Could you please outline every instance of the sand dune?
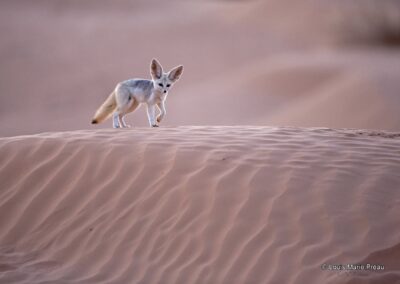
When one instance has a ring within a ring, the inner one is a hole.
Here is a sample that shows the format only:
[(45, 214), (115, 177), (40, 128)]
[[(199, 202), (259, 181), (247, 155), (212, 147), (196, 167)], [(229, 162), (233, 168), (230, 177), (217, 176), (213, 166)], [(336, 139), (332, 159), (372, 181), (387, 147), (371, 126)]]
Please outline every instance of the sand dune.
[[(398, 189), (400, 182), (400, 134), (351, 129), (250, 127), (191, 127), (119, 130), (87, 130), (0, 138), (0, 283), (296, 283), (396, 283), (400, 276), (398, 263), (400, 196)], [(321, 270), (321, 264), (357, 263), (364, 262), (386, 265), (384, 271), (341, 272)]]
[[(171, 91), (167, 103), (168, 114), (163, 125), (269, 125), (315, 127), (384, 129), (391, 131), (400, 131), (399, 106), (399, 74), (400, 58), (398, 49), (380, 45), (339, 46), (329, 42), (342, 33), (331, 31), (331, 26), (325, 20), (339, 13), (345, 31), (357, 29), (357, 25), (344, 20), (363, 18), (373, 28), (380, 17), (365, 18), (366, 0), (342, 1), (286, 1), (282, 0), (254, 1), (140, 1), (120, 0), (109, 1), (25, 0), (2, 0), (0, 4), (0, 34), (3, 39), (0, 44), (0, 137), (51, 131), (61, 131), (87, 128), (94, 112), (119, 82), (134, 77), (149, 78), (149, 61), (156, 56), (167, 69), (182, 63), (186, 67), (182, 78)], [(128, 117), (129, 123), (136, 126), (147, 126), (145, 111), (141, 109)], [(96, 126), (96, 129), (110, 127), (110, 122)], [(390, 11), (400, 11), (400, 6), (394, 4)], [(379, 5), (374, 11), (379, 15)]]
[[(399, 115), (400, 63), (398, 38), (400, 7), (396, 0), (378, 1), (276, 1), (165, 1), (95, 0), (77, 1), (55, 0), (5, 0), (0, 2), (0, 149), (0, 284), (79, 283), (203, 283), (208, 284), (311, 283), (400, 283), (400, 228), (397, 220), (400, 215), (400, 119)], [(100, 129), (110, 127), (110, 121), (87, 130), (63, 131), (87, 128), (94, 112), (119, 81), (134, 77), (149, 78), (149, 61), (157, 57), (166, 69), (183, 63), (186, 71), (167, 98), (168, 114), (159, 129), (139, 128), (148, 124), (143, 108), (126, 118), (136, 128), (128, 130)], [(384, 270), (331, 270), (328, 265), (383, 264)], [(192, 125), (259, 125), (255, 126), (196, 126)], [(288, 126), (292, 127), (268, 127), (264, 125)]]
[(400, 87), (397, 70), (400, 63), (399, 57), (396, 52), (383, 55), (378, 52), (333, 52), (329, 51), (315, 52), (290, 53), (249, 63), (238, 70), (230, 70), (221, 76), (206, 82), (201, 82), (183, 90), (183, 94), (201, 94), (193, 96), (171, 96), (168, 102), (172, 110), (168, 122), (185, 123), (189, 121), (194, 124), (206, 123), (212, 125), (218, 123), (228, 125), (244, 124), (301, 126), (384, 129), (394, 131), (400, 129), (400, 120), (396, 110), (400, 103), (400, 98), (397, 94)]

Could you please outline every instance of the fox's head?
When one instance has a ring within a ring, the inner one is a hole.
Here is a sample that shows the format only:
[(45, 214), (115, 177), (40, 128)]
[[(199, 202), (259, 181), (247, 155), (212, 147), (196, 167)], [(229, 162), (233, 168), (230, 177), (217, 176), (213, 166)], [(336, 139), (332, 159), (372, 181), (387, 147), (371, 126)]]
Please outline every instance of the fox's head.
[(155, 58), (151, 62), (150, 70), (155, 89), (158, 90), (163, 93), (167, 93), (174, 83), (179, 79), (183, 72), (183, 66), (181, 65), (174, 68), (165, 74), (161, 65)]

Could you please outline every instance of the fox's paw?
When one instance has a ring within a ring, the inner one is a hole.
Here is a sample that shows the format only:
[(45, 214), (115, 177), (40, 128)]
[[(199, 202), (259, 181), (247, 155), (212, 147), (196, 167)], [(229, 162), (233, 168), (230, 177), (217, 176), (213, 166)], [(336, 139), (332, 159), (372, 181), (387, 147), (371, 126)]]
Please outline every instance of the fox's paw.
[(153, 125), (151, 126), (153, 127), (160, 127), (156, 124), (155, 124)]
[(158, 123), (162, 122), (161, 121), (161, 117), (159, 115), (156, 120), (157, 120)]

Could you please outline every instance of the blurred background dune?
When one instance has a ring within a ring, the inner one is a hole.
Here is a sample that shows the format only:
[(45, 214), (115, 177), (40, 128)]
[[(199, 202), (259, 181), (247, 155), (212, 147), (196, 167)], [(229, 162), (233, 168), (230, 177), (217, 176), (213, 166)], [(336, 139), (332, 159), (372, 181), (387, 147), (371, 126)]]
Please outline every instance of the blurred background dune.
[[(186, 67), (182, 78), (172, 90), (167, 101), (167, 114), (163, 125), (237, 125), (241, 124), (301, 126), (321, 126), (343, 128), (368, 128), (400, 131), (400, 2), (396, 0), (326, 0), (282, 1), (275, 0), (253, 1), (186, 1), (70, 0), (2, 0), (0, 4), (0, 135), (4, 136), (89, 128), (111, 128), (110, 120), (97, 127), (89, 124), (94, 112), (119, 81), (134, 77), (149, 78), (149, 63), (152, 57), (158, 58), (167, 70), (181, 63)], [(143, 107), (126, 119), (135, 126), (147, 126), (145, 111)]]

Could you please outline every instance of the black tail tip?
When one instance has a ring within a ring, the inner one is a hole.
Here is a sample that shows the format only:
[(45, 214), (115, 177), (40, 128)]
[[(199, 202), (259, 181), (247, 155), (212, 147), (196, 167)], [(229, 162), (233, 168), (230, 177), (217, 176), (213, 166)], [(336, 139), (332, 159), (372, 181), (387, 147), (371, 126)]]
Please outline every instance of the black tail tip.
[(90, 122), (93, 124), (97, 124), (98, 123), (96, 119), (94, 119)]

